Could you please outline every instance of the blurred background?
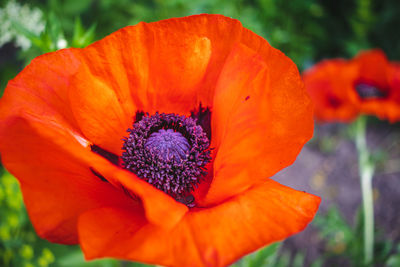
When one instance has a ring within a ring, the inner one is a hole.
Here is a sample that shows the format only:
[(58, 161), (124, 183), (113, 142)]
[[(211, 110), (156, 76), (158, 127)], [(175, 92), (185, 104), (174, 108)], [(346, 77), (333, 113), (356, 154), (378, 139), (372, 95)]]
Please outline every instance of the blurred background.
[[(127, 25), (133, 25), (141, 21), (147, 22), (202, 13), (222, 14), (240, 20), (245, 27), (262, 36), (292, 59), (302, 71), (324, 58), (341, 57), (350, 58), (363, 49), (382, 48), (390, 60), (400, 60), (400, 0), (394, 0), (224, 0), (118, 0), (81, 0), (77, 1), (45, 0), (18, 1), (14, 0), (0, 0), (0, 92), (2, 93), (7, 83), (35, 57), (44, 53), (67, 47), (83, 47)], [(317, 125), (314, 137), (302, 151), (296, 163), (278, 174), (274, 179), (286, 185), (324, 197), (321, 207), (316, 219), (306, 231), (287, 240), (282, 244), (276, 244), (247, 257), (235, 265), (240, 266), (360, 266), (362, 250), (362, 223), (359, 219), (359, 206), (361, 202), (356, 152), (351, 138), (352, 126), (340, 124)], [(142, 266), (138, 264), (108, 260), (84, 262), (79, 247), (51, 244), (37, 237), (27, 217), (17, 181), (1, 167), (0, 169), (0, 266)], [(377, 239), (375, 247), (378, 266), (400, 266), (400, 213), (398, 209), (400, 205), (400, 124), (391, 124), (372, 118), (368, 132), (368, 142), (378, 163), (378, 168), (374, 183), (375, 214)]]

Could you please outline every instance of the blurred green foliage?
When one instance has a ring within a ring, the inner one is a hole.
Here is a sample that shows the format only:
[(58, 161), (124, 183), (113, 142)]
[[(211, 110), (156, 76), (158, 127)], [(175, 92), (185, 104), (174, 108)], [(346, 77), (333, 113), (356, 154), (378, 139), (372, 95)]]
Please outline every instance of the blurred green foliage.
[[(39, 27), (40, 23), (27, 23), (22, 23), (30, 16), (22, 16), (13, 19), (12, 28), (21, 35), (26, 36), (32, 43), (31, 48), (24, 51), (17, 51), (17, 57), (12, 59), (19, 64), (15, 65), (7, 61), (0, 61), (0, 89), (4, 89), (7, 80), (11, 78), (34, 57), (40, 54), (68, 46), (82, 47), (115, 31), (125, 26), (135, 24), (141, 21), (149, 22), (172, 17), (176, 17), (202, 13), (217, 13), (238, 19), (248, 28), (267, 39), (272, 45), (285, 53), (302, 69), (306, 68), (323, 58), (338, 57), (352, 57), (361, 49), (378, 47), (383, 49), (391, 59), (400, 59), (400, 35), (394, 32), (400, 24), (400, 0), (355, 0), (351, 1), (345, 0), (330, 1), (314, 0), (239, 0), (235, 1), (223, 0), (139, 0), (135, 1), (127, 0), (82, 0), (78, 1), (56, 0), (32, 0), (16, 2), (42, 11), (42, 20), (45, 30), (38, 34), (27, 29), (33, 24)], [(5, 24), (0, 16), (0, 33)], [(0, 7), (6, 6), (10, 1), (4, 1)]]
[(231, 266), (234, 267), (285, 267), (289, 266), (294, 267), (302, 267), (306, 266), (315, 267), (319, 267), (323, 266), (322, 259), (318, 259), (311, 263), (312, 264), (307, 264), (305, 260), (305, 253), (301, 252), (295, 253), (293, 257), (289, 252), (284, 250), (281, 243), (275, 243), (243, 258), (236, 263)]
[(55, 261), (54, 255), (46, 245), (39, 245), (45, 243), (37, 237), (33, 230), (26, 213), (18, 183), (14, 177), (3, 170), (0, 179), (0, 252), (0, 266), (27, 266), (25, 267), (35, 266), (46, 267)]
[[(66, 47), (83, 47), (125, 26), (135, 24), (141, 21), (150, 22), (171, 17), (177, 17), (203, 13), (216, 13), (239, 19), (248, 28), (267, 39), (273, 46), (283, 51), (298, 65), (301, 70), (324, 58), (353, 56), (361, 49), (378, 47), (384, 50), (390, 59), (400, 60), (400, 34), (395, 34), (400, 25), (400, 1), (396, 0), (246, 0), (136, 0), (82, 0), (78, 1), (58, 0), (32, 0), (28, 1), (0, 1), (0, 47), (0, 80), (0, 92), (4, 89), (8, 80), (12, 78), (35, 57), (41, 54)], [(0, 266), (99, 266), (106, 267), (129, 266), (145, 266), (140, 264), (108, 260), (85, 262), (79, 247), (51, 244), (37, 237), (26, 213), (17, 181), (0, 167)], [(337, 210), (333, 209), (324, 216), (316, 217), (315, 224), (320, 230), (321, 236), (326, 241), (327, 253), (314, 261), (311, 266), (323, 266), (325, 260), (340, 255), (356, 263), (361, 261), (362, 247), (360, 237), (361, 222), (356, 223), (355, 227), (348, 225)], [(264, 266), (306, 266), (305, 253), (300, 251), (293, 255), (281, 248), (280, 244), (274, 244), (238, 261), (234, 266), (239, 267)], [(395, 247), (389, 240), (380, 240), (376, 245), (378, 263), (386, 262), (387, 266), (400, 266), (400, 246)], [(335, 148), (335, 140), (329, 140), (319, 144), (327, 154)]]
[[(357, 214), (354, 226), (350, 225), (342, 216), (337, 208), (334, 206), (325, 214), (316, 216), (313, 223), (320, 231), (320, 238), (325, 241), (325, 254), (321, 256), (325, 260), (343, 258), (352, 264), (349, 266), (363, 266), (363, 228), (362, 213), (360, 212)], [(364, 266), (382, 266), (387, 262), (394, 247), (393, 242), (382, 238), (383, 234), (377, 230), (375, 234), (377, 238), (375, 241), (374, 248), (375, 255), (373, 264)]]
[(79, 15), (86, 26), (98, 23), (97, 37), (99, 38), (127, 25), (135, 24), (141, 21), (149, 22), (167, 18), (202, 13), (217, 13), (238, 19), (247, 27), (269, 40), (273, 45), (283, 51), (301, 67), (310, 62), (328, 57), (352, 56), (363, 48), (379, 47), (385, 50), (391, 58), (400, 59), (400, 36), (393, 32), (400, 23), (400, 2), (396, 0), (356, 0), (352, 1), (344, 0), (331, 1), (311, 0), (240, 0), (236, 1), (222, 0), (194, 0), (190, 1), (182, 0), (141, 0), (137, 1), (123, 0), (117, 1), (107, 0), (95, 1), (91, 0), (71, 1), (51, 0), (44, 4), (40, 4), (44, 1), (31, 1), (44, 10), (49, 10), (56, 13), (65, 30), (67, 37), (72, 35), (75, 16)]

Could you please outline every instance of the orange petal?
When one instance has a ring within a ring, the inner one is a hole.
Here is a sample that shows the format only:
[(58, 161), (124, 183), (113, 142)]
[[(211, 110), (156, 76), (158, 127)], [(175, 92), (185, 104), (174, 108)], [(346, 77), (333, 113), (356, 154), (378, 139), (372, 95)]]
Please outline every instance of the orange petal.
[[(265, 40), (259, 41), (255, 34), (244, 29), (239, 21), (219, 15), (211, 15), (203, 14), (181, 18), (176, 18), (150, 23), (140, 23), (135, 26), (123, 28), (91, 46), (94, 52), (89, 57), (100, 58), (96, 62), (97, 66), (92, 68), (98, 69), (102, 76), (107, 76), (117, 88), (125, 83), (124, 87), (129, 87), (131, 96), (137, 109), (146, 111), (151, 114), (157, 111), (162, 112), (172, 112), (186, 115), (201, 103), (205, 106), (211, 106), (215, 87), (223, 65), (233, 46), (242, 40), (250, 43), (254, 41), (254, 49), (258, 50), (262, 49), (262, 45), (268, 45)], [(120, 72), (123, 78), (124, 83), (114, 82)], [(116, 71), (111, 71), (112, 66), (116, 66)]]
[[(71, 85), (69, 91), (69, 99), (71, 104), (71, 108), (81, 130), (85, 137), (98, 146), (117, 155), (121, 155), (121, 148), (123, 143), (122, 138), (127, 135), (126, 130), (132, 126), (134, 116), (136, 111), (129, 95), (129, 89), (118, 83), (118, 76), (106, 71), (110, 71), (107, 67), (113, 70), (123, 67), (122, 63), (111, 65), (113, 62), (104, 63), (103, 59), (97, 56), (96, 50), (89, 47), (82, 54), (81, 60), (82, 64), (78, 71), (71, 81)], [(105, 69), (98, 70), (102, 62)], [(120, 70), (119, 73), (122, 77), (124, 72)]]
[(388, 70), (389, 66), (389, 63), (383, 51), (378, 49), (374, 49), (372, 50), (364, 51), (360, 53), (353, 59), (351, 61), (359, 66), (359, 79), (364, 82), (372, 82), (372, 84), (381, 88), (382, 89), (387, 89), (388, 84), (387, 75)]
[[(91, 78), (82, 85), (90, 85), (93, 79), (98, 80), (102, 78), (101, 85), (117, 91), (116, 95), (119, 101), (130, 98), (136, 108), (150, 113), (161, 112), (187, 114), (201, 102), (199, 95), (202, 80), (208, 66), (211, 54), (211, 44), (206, 35), (196, 34), (196, 25), (179, 21), (170, 20), (148, 24), (144, 23), (124, 28), (99, 41), (82, 51), (85, 56), (85, 60), (90, 68)], [(77, 85), (88, 77), (87, 73), (83, 73)], [(127, 104), (125, 110), (131, 110), (131, 104)], [(135, 114), (131, 111), (130, 117)]]
[[(307, 89), (311, 96), (315, 104), (315, 114), (316, 118), (322, 121), (336, 121), (349, 122), (356, 118), (359, 114), (367, 114), (376, 116), (382, 119), (387, 119), (394, 122), (400, 119), (400, 94), (396, 88), (400, 88), (397, 76), (400, 76), (396, 70), (396, 63), (389, 63), (383, 51), (376, 49), (365, 51), (360, 53), (354, 58), (350, 60), (335, 59), (322, 61), (308, 70), (302, 75)], [(387, 96), (380, 98), (372, 98), (364, 99), (360, 97), (356, 90), (356, 86), (359, 82), (371, 85), (386, 93)]]
[(393, 62), (390, 66), (390, 68), (388, 72), (389, 87), (390, 89), (388, 102), (386, 106), (386, 116), (385, 116), (389, 121), (393, 123), (393, 122), (400, 121), (400, 63), (396, 62)]
[(87, 259), (103, 257), (113, 257), (169, 266), (225, 266), (233, 262), (242, 256), (268, 244), (281, 240), (304, 229), (314, 216), (321, 200), (315, 196), (288, 188), (268, 179), (262, 184), (258, 185), (220, 205), (205, 209), (197, 209), (187, 213), (181, 222), (172, 229), (167, 230), (141, 221), (137, 214), (123, 208), (104, 208), (87, 212), (80, 217), (79, 224), (79, 233), (81, 245)]
[(224, 200), (245, 190), (262, 179), (270, 177), (283, 168), (293, 163), (303, 145), (312, 135), (313, 130), (312, 111), (312, 105), (306, 94), (295, 65), (287, 58), (276, 50), (271, 49), (271, 62), (263, 60), (261, 56), (253, 50), (243, 45), (238, 45), (229, 56), (221, 73), (216, 89), (214, 100), (212, 119), (213, 138), (211, 146), (216, 148), (216, 156), (214, 166), (214, 176), (209, 190), (204, 200), (198, 200), (198, 204), (207, 205)]
[(313, 100), (315, 108), (315, 115), (318, 120), (323, 121), (337, 121), (348, 122), (356, 118), (360, 110), (360, 100), (354, 88), (358, 75), (358, 66), (341, 59), (323, 61), (303, 73), (303, 79), (307, 90)]
[(1, 111), (1, 116), (4, 117), (10, 114), (17, 114), (22, 111), (27, 114), (31, 114), (37, 120), (45, 122), (59, 122), (79, 132), (76, 122), (69, 105), (68, 93), (70, 86), (70, 79), (80, 66), (80, 62), (75, 58), (76, 49), (65, 49), (56, 52), (43, 55), (36, 58), (15, 78), (9, 82), (0, 103)]
[[(80, 144), (70, 136), (68, 141), (66, 136), (59, 132), (47, 130), (45, 138), (38, 137), (37, 130), (30, 125), (27, 121), (21, 118), (14, 118), (1, 122), (0, 143), (0, 150), (2, 154), (2, 161), (4, 165), (20, 182), (25, 202), (32, 222), (39, 235), (53, 242), (73, 244), (78, 242), (76, 225), (79, 215), (88, 210), (105, 206), (117, 206), (132, 209), (142, 209), (141, 205), (126, 196), (109, 183), (102, 181), (91, 172), (90, 167), (84, 162), (72, 156), (67, 152), (80, 154), (83, 149), (79, 149)], [(64, 147), (68, 145), (68, 152)]]
[(390, 97), (393, 101), (400, 104), (400, 62), (395, 62), (391, 64), (390, 69), (388, 72), (389, 87), (391, 88)]
[(151, 114), (157, 112), (175, 113), (187, 115), (201, 103), (205, 106), (211, 106), (213, 91), (222, 65), (231, 47), (240, 36), (242, 28), (238, 21), (218, 15), (201, 15), (150, 23), (141, 23), (135, 26), (124, 28), (82, 50), (77, 56), (82, 63), (81, 67), (74, 77), (70, 92), (71, 107), (83, 134), (94, 143), (107, 150), (118, 154), (122, 143), (121, 139), (125, 134), (126, 129), (131, 126), (136, 110), (142, 110)]
[[(121, 190), (121, 184), (127, 183), (126, 187), (139, 197), (143, 202), (147, 217), (152, 222), (162, 224), (168, 226), (175, 224), (183, 215), (187, 211), (187, 207), (139, 179), (133, 174), (115, 167), (99, 156), (91, 152), (88, 146), (91, 142), (86, 139), (82, 132), (69, 105), (71, 91), (80, 96), (93, 96), (93, 91), (88, 88), (86, 94), (77, 92), (75, 88), (71, 88), (71, 78), (79, 70), (87, 70), (87, 66), (81, 65), (77, 60), (79, 49), (67, 49), (44, 55), (36, 59), (13, 80), (9, 84), (1, 100), (0, 111), (0, 133), (3, 137), (0, 141), (0, 147), (5, 166), (8, 167), (7, 157), (14, 157), (13, 166), (8, 169), (20, 179), (35, 179), (32, 174), (28, 176), (18, 175), (18, 159), (25, 156), (23, 150), (12, 150), (13, 147), (20, 147), (19, 142), (23, 143), (24, 133), (33, 145), (35, 138), (38, 144), (44, 143), (43, 151), (27, 147), (26, 150), (33, 149), (30, 157), (35, 158), (36, 153), (43, 154), (48, 143), (53, 144), (52, 149), (58, 149), (57, 153), (64, 153), (68, 161), (70, 157), (79, 158), (79, 164), (85, 163), (87, 167), (86, 172), (92, 167), (96, 167), (97, 172), (101, 170), (111, 176), (110, 180)], [(104, 98), (104, 93), (110, 88), (102, 88), (105, 90), (99, 96), (104, 102), (113, 101), (113, 94), (117, 95), (117, 91), (109, 92), (110, 100)], [(15, 127), (21, 127), (18, 139), (10, 134), (15, 123)], [(119, 143), (122, 136), (106, 136), (114, 142)], [(62, 166), (62, 161), (54, 166), (69, 173), (69, 169)], [(93, 107), (89, 102), (85, 104), (84, 100), (80, 99), (84, 103), (79, 107), (83, 109)], [(128, 104), (121, 103), (119, 107), (113, 108), (126, 110)], [(19, 160), (20, 166), (30, 165), (29, 161)], [(108, 121), (102, 126), (115, 125), (117, 122)], [(19, 117), (23, 120), (25, 126), (19, 126)], [(37, 79), (38, 76), (45, 76), (47, 79)], [(47, 164), (41, 164), (40, 168), (45, 169)], [(93, 112), (92, 117), (96, 118), (97, 114)], [(47, 177), (43, 177), (37, 181), (42, 181)], [(79, 99), (71, 99), (71, 101), (78, 101)], [(98, 103), (93, 98), (93, 103)]]
[(165, 112), (171, 112), (185, 114), (198, 105), (202, 100), (199, 95), (202, 90), (209, 90), (201, 86), (201, 82), (206, 72), (210, 59), (212, 51), (211, 42), (207, 35), (197, 34), (196, 26), (190, 22), (171, 20), (166, 21), (139, 25), (136, 30), (141, 39), (146, 41), (147, 54), (149, 62), (148, 68), (149, 70), (149, 78), (147, 90), (149, 106), (143, 108), (152, 113), (156, 111)]
[(381, 119), (386, 119), (392, 122), (400, 121), (400, 66), (397, 62), (389, 63), (383, 51), (376, 49), (374, 50), (366, 51), (357, 56), (354, 60), (360, 67), (360, 75), (366, 82), (370, 82), (381, 90), (386, 91), (387, 96), (383, 98), (369, 99), (362, 102), (361, 109), (363, 113), (373, 115), (378, 117)]
[[(33, 60), (14, 80), (10, 81), (2, 98), (6, 99), (10, 98), (16, 103), (8, 107), (7, 114), (18, 113), (21, 109), (42, 121), (58, 121), (79, 133), (83, 132), (85, 136), (97, 144), (120, 155), (121, 142), (126, 130), (132, 123), (132, 117), (135, 112), (131, 111), (124, 114), (121, 110), (121, 105), (116, 99), (116, 92), (103, 85), (100, 80), (92, 80), (84, 61), (79, 49), (65, 49), (56, 52), (43, 55)], [(117, 95), (122, 99), (130, 99), (121, 95)], [(121, 121), (130, 121), (121, 126)], [(37, 77), (46, 77), (41, 80)], [(77, 77), (72, 79), (77, 72)]]
[(132, 173), (112, 165), (108, 165), (99, 161), (95, 164), (92, 163), (98, 171), (112, 183), (118, 187), (122, 186), (135, 196), (139, 197), (144, 207), (146, 217), (148, 221), (156, 225), (166, 228), (170, 228), (176, 225), (182, 218), (188, 210), (187, 206), (178, 202), (174, 199), (162, 191), (157, 189)]
[(149, 57), (149, 83), (147, 91), (147, 98), (149, 105), (148, 112), (173, 112), (186, 115), (191, 110), (198, 107), (200, 102), (205, 106), (211, 106), (216, 82), (225, 60), (231, 48), (238, 40), (243, 29), (239, 21), (219, 15), (211, 15), (204, 14), (180, 18), (175, 18), (147, 24), (139, 24), (135, 30), (141, 32), (140, 38), (146, 40), (147, 50)]
[[(0, 149), (5, 167), (20, 180), (24, 189), (24, 183), (35, 183), (36, 186), (25, 187), (26, 194), (39, 192), (43, 197), (43, 205), (45, 205), (47, 183), (49, 183), (49, 179), (55, 183), (52, 189), (55, 193), (54, 197), (61, 196), (63, 202), (67, 200), (65, 194), (57, 194), (69, 184), (69, 177), (71, 173), (77, 177), (89, 177), (87, 182), (80, 178), (86, 185), (77, 191), (83, 190), (82, 195), (87, 188), (88, 192), (96, 191), (99, 179), (90, 171), (92, 167), (116, 187), (109, 185), (113, 190), (118, 189), (118, 193), (124, 196), (123, 186), (140, 199), (143, 205), (147, 219), (153, 223), (162, 225), (166, 227), (171, 227), (178, 222), (187, 210), (186, 206), (177, 202), (172, 198), (129, 172), (113, 165), (104, 159), (90, 151), (86, 140), (62, 125), (52, 122), (37, 122), (35, 118), (21, 111), (20, 117), (1, 118), (0, 131)], [(90, 209), (91, 206), (80, 205), (72, 198), (71, 210), (75, 204), (77, 214), (83, 209)], [(68, 213), (60, 214), (60, 218), (64, 216), (65, 221), (71, 219)], [(27, 201), (28, 209), (35, 201)], [(49, 202), (49, 206), (53, 208), (58, 204)], [(78, 188), (79, 184), (73, 186), (73, 180), (70, 180), (71, 186)], [(33, 207), (40, 213), (40, 205)], [(6, 102), (1, 107), (7, 109)], [(101, 206), (101, 202), (94, 198), (94, 202), (98, 201)], [(39, 190), (42, 185), (44, 190)], [(132, 198), (127, 200), (132, 203)], [(115, 197), (116, 201), (121, 198)], [(19, 149), (24, 146), (24, 150)], [(94, 181), (93, 185), (89, 181)], [(40, 227), (40, 223), (35, 224)], [(66, 185), (61, 186), (62, 182)], [(0, 114), (3, 114), (3, 109)]]

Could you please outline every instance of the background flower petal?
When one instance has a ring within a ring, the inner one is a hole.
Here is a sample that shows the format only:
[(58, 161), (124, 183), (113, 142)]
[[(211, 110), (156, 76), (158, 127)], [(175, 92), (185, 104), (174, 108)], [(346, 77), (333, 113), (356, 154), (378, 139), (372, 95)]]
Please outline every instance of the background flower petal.
[(320, 199), (312, 195), (294, 190), (279, 184), (271, 180), (268, 180), (220, 205), (211, 208), (199, 209), (186, 214), (181, 223), (174, 228), (168, 230), (152, 225), (137, 220), (137, 214), (123, 208), (103, 208), (90, 211), (82, 215), (79, 221), (79, 232), (82, 249), (88, 259), (100, 257), (113, 257), (171, 266), (224, 266), (233, 262), (239, 257), (265, 245), (282, 239), (303, 229), (313, 217), (318, 207)]
[(359, 69), (359, 79), (364, 82), (369, 83), (367, 82), (372, 82), (374, 86), (378, 86), (383, 90), (387, 89), (388, 85), (387, 74), (389, 66), (389, 63), (384, 52), (378, 49), (371, 49), (373, 50), (364, 51), (358, 54), (355, 58), (350, 61), (357, 65)]
[[(367, 114), (376, 116), (394, 122), (400, 118), (400, 109), (397, 108), (400, 102), (399, 83), (400, 77), (396, 63), (390, 63), (383, 52), (377, 48), (372, 50), (363, 51), (351, 60), (337, 59), (326, 60), (321, 62), (304, 72), (303, 77), (306, 87), (315, 104), (315, 115), (318, 120), (323, 121), (334, 121), (349, 122), (353, 120), (360, 114)], [(362, 98), (357, 92), (356, 87), (359, 84), (366, 84), (375, 87), (382, 93), (381, 97)]]
[(341, 59), (337, 59), (333, 60), (327, 60), (320, 63), (303, 73), (303, 79), (307, 90), (313, 100), (315, 107), (315, 115), (318, 120), (323, 121), (332, 120), (346, 122), (352, 121), (359, 113), (359, 98), (355, 90), (354, 84), (358, 75), (358, 68), (355, 64), (350, 64), (346, 61)]
[(397, 122), (400, 118), (400, 84), (399, 86), (400, 75), (398, 63), (390, 63), (382, 50), (378, 49), (372, 49), (374, 50), (363, 51), (352, 60), (350, 61), (359, 66), (359, 73), (360, 79), (366, 83), (371, 82), (371, 84), (378, 87), (379, 89), (387, 94), (385, 98), (369, 99), (361, 102), (361, 112), (376, 116), (383, 120), (387, 119), (392, 122)]

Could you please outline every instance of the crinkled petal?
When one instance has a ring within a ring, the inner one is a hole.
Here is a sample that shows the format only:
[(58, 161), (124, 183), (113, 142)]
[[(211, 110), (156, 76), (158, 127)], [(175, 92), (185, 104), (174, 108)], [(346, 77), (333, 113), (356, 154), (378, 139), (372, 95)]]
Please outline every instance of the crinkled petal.
[(122, 144), (121, 138), (126, 135), (125, 130), (131, 126), (136, 111), (174, 113), (187, 115), (201, 103), (205, 106), (211, 106), (214, 89), (222, 65), (232, 46), (240, 36), (242, 29), (239, 21), (216, 15), (202, 15), (176, 19), (172, 19), (147, 24), (142, 22), (135, 26), (126, 27), (114, 33), (86, 48), (80, 50), (77, 56), (81, 62), (81, 66), (74, 76), (69, 94), (73, 113), (81, 130), (87, 138), (100, 147), (117, 154)]
[[(312, 135), (311, 106), (305, 94), (294, 64), (260, 37), (242, 27), (239, 21), (217, 15), (200, 15), (127, 27), (84, 49), (67, 49), (45, 55), (35, 60), (8, 85), (0, 106), (0, 150), (4, 164), (20, 181), (30, 216), (40, 235), (52, 241), (71, 244), (77, 242), (77, 222), (79, 230), (79, 239), (88, 258), (110, 256), (176, 266), (224, 265), (264, 245), (284, 238), (303, 229), (315, 214), (320, 199), (282, 186), (270, 180), (262, 181), (293, 161), (301, 147)], [(204, 208), (189, 209), (128, 171), (114, 165), (89, 149), (92, 144), (119, 155), (125, 130), (130, 126), (136, 111), (155, 112), (171, 112), (186, 115), (200, 104), (211, 107), (218, 121), (213, 122), (215, 163), (209, 169), (215, 176), (208, 176), (199, 201)]]
[(18, 114), (22, 109), (26, 114), (30, 114), (36, 120), (49, 123), (58, 122), (67, 128), (70, 128), (79, 133), (76, 120), (71, 110), (68, 94), (71, 84), (71, 76), (76, 72), (80, 65), (79, 61), (75, 56), (77, 49), (65, 49), (56, 52), (42, 55), (36, 58), (15, 78), (9, 82), (1, 99), (1, 118)]
[[(101, 65), (96, 59), (103, 63), (102, 58), (95, 53), (91, 53), (93, 49), (87, 49), (82, 52), (81, 60), (82, 64), (74, 77), (71, 77), (71, 85), (69, 91), (69, 98), (72, 110), (80, 129), (87, 139), (106, 150), (120, 156), (123, 143), (122, 137), (126, 136), (126, 129), (131, 127), (136, 110), (133, 104), (128, 90), (118, 83), (113, 81), (116, 76), (103, 70), (105, 73), (97, 72), (95, 66)], [(116, 64), (109, 68), (114, 70), (121, 66)], [(120, 71), (121, 75), (125, 72)], [(86, 63), (84, 59), (88, 58)]]
[[(137, 177), (133, 174), (112, 164), (98, 155), (90, 151), (87, 140), (55, 123), (44, 128), (43, 122), (38, 122), (28, 114), (21, 112), (20, 116), (2, 120), (0, 135), (0, 149), (4, 166), (20, 180), (25, 195), (40, 195), (41, 201), (26, 198), (29, 213), (39, 233), (43, 233), (43, 237), (51, 239), (53, 235), (61, 243), (63, 239), (70, 240), (63, 235), (58, 236), (56, 226), (69, 222), (71, 234), (73, 237), (73, 227), (77, 217), (82, 211), (116, 202), (115, 206), (134, 205), (142, 207), (149, 222), (167, 227), (171, 227), (176, 224), (187, 211), (187, 207)], [(60, 205), (68, 208), (71, 212), (50, 212)], [(54, 216), (53, 228), (46, 227)], [(103, 195), (102, 191), (107, 190), (111, 192)], [(44, 211), (48, 216), (41, 216)], [(71, 187), (72, 193), (66, 190)], [(79, 191), (82, 197), (77, 197)], [(104, 182), (102, 178), (109, 182)]]
[(267, 180), (222, 204), (211, 208), (198, 209), (186, 214), (182, 221), (173, 228), (168, 230), (142, 222), (136, 213), (124, 208), (103, 208), (87, 212), (80, 217), (79, 224), (79, 233), (81, 245), (86, 257), (90, 259), (101, 257), (113, 257), (169, 266), (225, 266), (233, 262), (242, 256), (268, 244), (282, 239), (304, 229), (316, 213), (320, 200), (319, 198), (309, 194), (297, 191), (281, 185), (271, 180)]
[[(86, 164), (87, 168), (82, 176), (86, 175), (90, 168), (97, 164), (96, 171), (101, 171), (110, 175), (110, 180), (119, 191), (127, 189), (141, 200), (148, 220), (157, 224), (162, 224), (168, 227), (178, 222), (181, 216), (187, 211), (187, 207), (146, 183), (134, 175), (113, 165), (90, 151), (89, 145), (95, 140), (100, 142), (95, 145), (106, 145), (104, 149), (115, 148), (110, 150), (114, 152), (118, 146), (107, 146), (107, 144), (121, 143), (122, 133), (126, 128), (121, 129), (120, 122), (122, 117), (127, 117), (130, 104), (123, 101), (116, 101), (123, 93), (105, 86), (98, 89), (98, 96), (93, 90), (93, 84), (77, 89), (75, 86), (80, 77), (77, 72), (89, 71), (82, 58), (81, 50), (75, 49), (66, 49), (38, 57), (13, 80), (9, 83), (0, 104), (0, 133), (3, 137), (0, 141), (0, 149), (4, 165), (20, 180), (37, 180), (38, 187), (47, 180), (45, 175), (40, 179), (36, 178), (35, 172), (39, 173), (49, 167), (45, 160), (34, 168), (42, 168), (27, 176), (27, 172), (22, 172), (23, 168), (33, 168), (30, 161), (25, 158), (25, 151), (29, 151), (30, 158), (35, 159), (36, 155), (45, 153), (45, 149), (52, 149), (58, 152), (49, 151), (49, 154), (54, 153), (65, 154), (66, 161), (72, 158), (79, 158), (79, 164)], [(95, 135), (91, 136), (93, 140), (88, 138), (86, 129), (82, 127), (82, 119), (95, 124), (97, 113), (103, 114), (103, 125), (97, 124), (101, 137)], [(62, 171), (69, 173), (69, 169), (63, 165), (63, 161), (53, 161), (54, 167), (63, 180)], [(112, 113), (105, 104), (111, 105), (113, 109), (121, 111), (118, 116), (106, 116), (105, 111)], [(30, 143), (24, 150), (18, 149), (24, 141), (24, 134)], [(92, 117), (76, 112), (77, 107), (92, 113)], [(17, 137), (12, 134), (14, 127), (22, 127)], [(34, 141), (35, 137), (38, 144), (44, 144), (43, 149), (39, 150)], [(96, 103), (105, 109), (101, 112), (96, 109)], [(24, 127), (18, 125), (20, 121), (24, 121)], [(12, 158), (10, 167), (7, 158)], [(67, 212), (64, 219), (69, 220)], [(59, 177), (54, 175), (55, 181)], [(78, 213), (80, 208), (77, 204)], [(41, 79), (37, 77), (47, 77)]]
[[(214, 176), (204, 200), (198, 199), (199, 204), (203, 206), (219, 202), (244, 191), (262, 179), (270, 177), (283, 168), (293, 163), (304, 143), (310, 139), (313, 132), (312, 105), (305, 91), (296, 67), (289, 59), (276, 50), (271, 52), (271, 62), (265, 60), (255, 51), (244, 45), (237, 45), (226, 61), (217, 84), (214, 100), (212, 119), (213, 138), (211, 146), (217, 149), (214, 164)], [(275, 56), (279, 58), (279, 63), (274, 60)]]
[[(131, 209), (142, 209), (141, 204), (129, 198), (109, 183), (102, 181), (92, 173), (87, 163), (71, 156), (69, 153), (81, 153), (80, 145), (77, 140), (62, 144), (62, 142), (67, 142), (66, 136), (62, 136), (61, 132), (47, 131), (46, 139), (38, 137), (37, 131), (25, 120), (21, 118), (13, 118), (0, 126), (7, 127), (7, 132), (1, 131), (0, 136), (0, 149), (4, 166), (19, 180), (29, 215), (35, 228), (40, 236), (54, 242), (69, 244), (78, 243), (76, 223), (80, 214), (88, 210), (105, 206), (125, 207)], [(67, 152), (63, 145), (69, 147)], [(56, 138), (59, 142), (53, 142)], [(70, 135), (69, 139), (74, 138)]]

